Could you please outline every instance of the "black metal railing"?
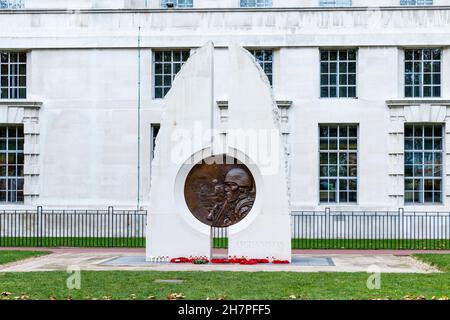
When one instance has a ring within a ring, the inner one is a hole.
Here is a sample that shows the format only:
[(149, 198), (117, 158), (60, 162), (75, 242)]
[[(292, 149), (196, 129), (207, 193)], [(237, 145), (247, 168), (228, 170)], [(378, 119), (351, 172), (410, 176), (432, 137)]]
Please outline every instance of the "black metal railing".
[(218, 249), (224, 249), (228, 248), (228, 228), (226, 227), (214, 227), (212, 228), (213, 248)]
[[(323, 211), (295, 211), (291, 213), (291, 233), (293, 249), (439, 249), (450, 249), (450, 212), (404, 212), (403, 209), (393, 212), (368, 211), (338, 212), (327, 209)], [(40, 206), (33, 210), (0, 210), (0, 246), (5, 247), (111, 247), (144, 247), (146, 227), (147, 212), (134, 210), (117, 210), (110, 206), (107, 210), (45, 210)], [(228, 248), (228, 228), (212, 228), (213, 248)]]
[(44, 210), (41, 206), (34, 210), (6, 210), (0, 211), (0, 246), (17, 247), (31, 246), (46, 247), (145, 247), (145, 231), (147, 212), (134, 210), (117, 210), (110, 206), (107, 210)]
[(406, 212), (402, 209), (394, 212), (371, 212), (367, 211), (361, 212), (334, 212), (327, 210), (319, 212), (292, 212), (291, 217), (292, 248), (297, 249), (425, 249), (450, 249), (450, 212)]

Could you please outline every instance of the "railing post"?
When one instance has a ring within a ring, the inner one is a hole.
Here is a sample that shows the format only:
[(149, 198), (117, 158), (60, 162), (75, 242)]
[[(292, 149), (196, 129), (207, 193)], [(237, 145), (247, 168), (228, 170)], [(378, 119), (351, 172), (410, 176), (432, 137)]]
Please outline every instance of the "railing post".
[(399, 208), (398, 212), (399, 214), (399, 245), (397, 249), (403, 249), (404, 239), (404, 208)]
[(39, 240), (38, 241), (38, 247), (42, 247), (43, 228), (42, 227), (42, 206), (38, 206), (37, 209), (37, 225), (36, 236)]
[(112, 247), (113, 237), (113, 232), (114, 224), (113, 220), (114, 216), (114, 210), (113, 206), (109, 206), (108, 209), (108, 221), (109, 237), (107, 245), (108, 247)]
[[(332, 244), (332, 242), (330, 238), (330, 227), (331, 223), (330, 218), (330, 208), (328, 207), (326, 208), (325, 209), (325, 224), (326, 228), (325, 233), (325, 243), (327, 244), (327, 248), (330, 248), (330, 244)], [(328, 230), (328, 235), (327, 233)], [(328, 245), (327, 243), (328, 241)]]

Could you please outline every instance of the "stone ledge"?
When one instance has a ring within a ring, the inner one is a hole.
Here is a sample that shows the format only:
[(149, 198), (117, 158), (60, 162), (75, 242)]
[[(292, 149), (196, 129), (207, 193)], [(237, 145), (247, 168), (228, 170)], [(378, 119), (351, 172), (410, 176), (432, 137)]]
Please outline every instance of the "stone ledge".
[(5, 100), (0, 100), (0, 106), (17, 107), (24, 107), (41, 108), (41, 107), (43, 103), (42, 101), (24, 100), (20, 99), (14, 100), (9, 99)]
[[(276, 100), (277, 106), (281, 109), (289, 109), (292, 105), (292, 100)], [(219, 109), (223, 109), (228, 108), (228, 101), (226, 100), (217, 100), (216, 103)]]
[(435, 106), (435, 105), (442, 106), (450, 106), (450, 100), (436, 98), (438, 99), (400, 99), (386, 100), (386, 103), (389, 108), (401, 107), (408, 106), (421, 105), (425, 104)]

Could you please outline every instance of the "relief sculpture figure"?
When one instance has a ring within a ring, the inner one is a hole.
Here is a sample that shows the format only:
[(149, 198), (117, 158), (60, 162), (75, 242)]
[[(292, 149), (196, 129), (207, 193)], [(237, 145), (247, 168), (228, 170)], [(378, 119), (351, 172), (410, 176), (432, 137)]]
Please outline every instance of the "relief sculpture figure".
[(185, 197), (189, 208), (194, 216), (205, 224), (216, 227), (226, 227), (237, 223), (246, 217), (252, 208), (255, 201), (256, 191), (256, 187), (253, 177), (248, 169), (243, 164), (237, 165), (218, 165), (198, 164), (191, 172), (186, 179), (185, 190)]

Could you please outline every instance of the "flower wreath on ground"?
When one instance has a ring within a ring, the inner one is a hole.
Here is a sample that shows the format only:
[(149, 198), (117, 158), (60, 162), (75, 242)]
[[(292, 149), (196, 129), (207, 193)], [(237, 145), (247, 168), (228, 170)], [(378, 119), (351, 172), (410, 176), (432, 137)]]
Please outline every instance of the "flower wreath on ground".
[(289, 260), (281, 260), (273, 258), (272, 259), (266, 258), (260, 259), (243, 257), (239, 258), (235, 257), (223, 258), (215, 258), (210, 260), (205, 257), (188, 257), (190, 258), (182, 257), (177, 257), (179, 258), (174, 258), (169, 261), (172, 263), (183, 263), (202, 264), (206, 264), (210, 263), (215, 264), (236, 264), (245, 265), (268, 264), (270, 263), (275, 264), (289, 264)]

